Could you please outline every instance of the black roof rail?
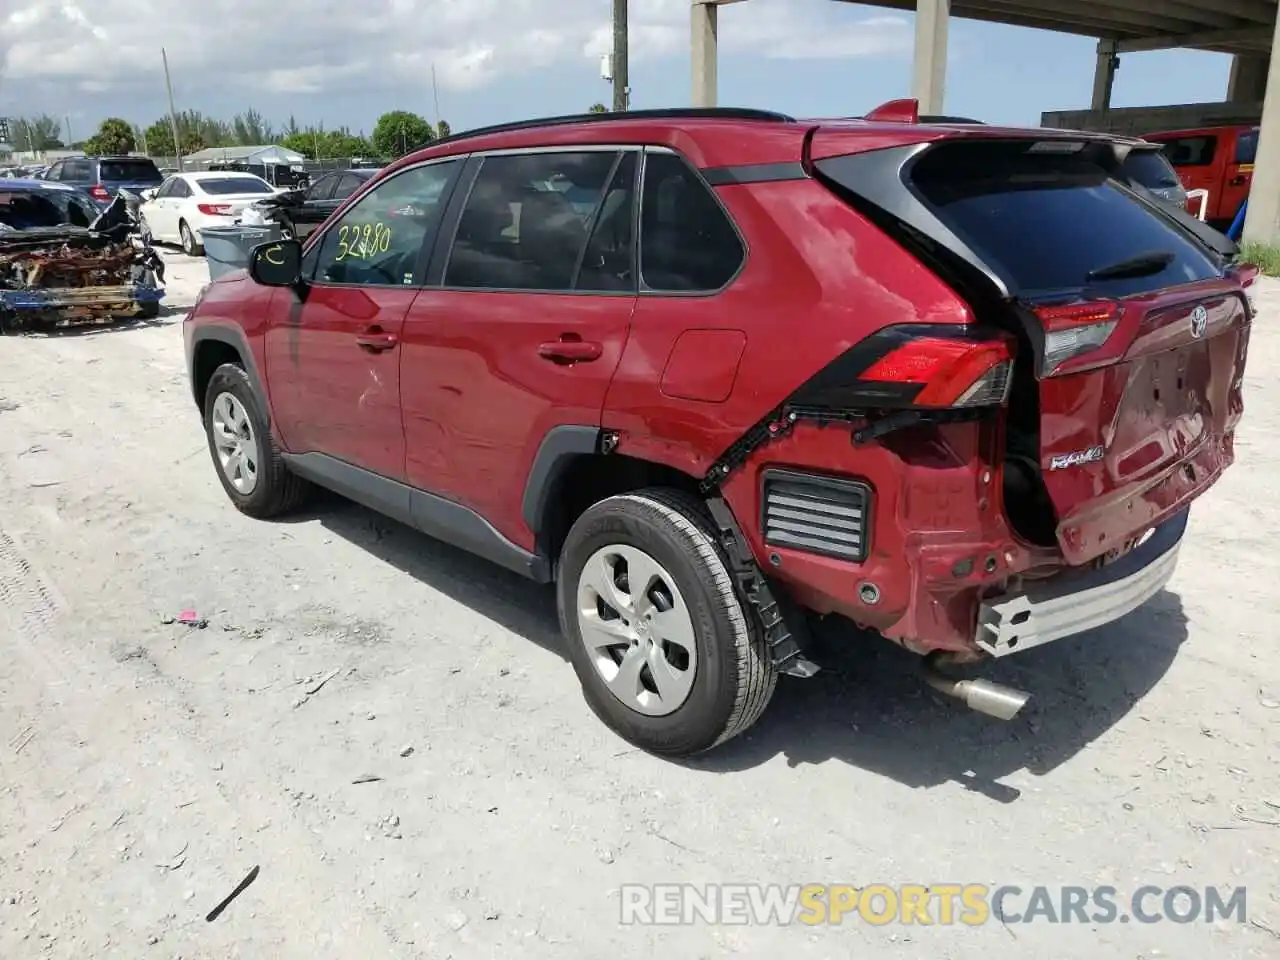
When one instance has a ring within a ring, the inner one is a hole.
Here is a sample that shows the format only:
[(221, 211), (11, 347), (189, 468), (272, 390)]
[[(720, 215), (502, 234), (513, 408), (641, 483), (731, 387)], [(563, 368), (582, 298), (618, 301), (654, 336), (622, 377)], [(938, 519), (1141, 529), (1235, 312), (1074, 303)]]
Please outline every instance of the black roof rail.
[(750, 108), (716, 107), (712, 108), (668, 108), (635, 110), (620, 112), (591, 113), (567, 115), (516, 121), (466, 130), (420, 144), (416, 149), (422, 149), (487, 135), (557, 126), (614, 121), (639, 120), (717, 119), (783, 123), (795, 123), (794, 117), (778, 112)]

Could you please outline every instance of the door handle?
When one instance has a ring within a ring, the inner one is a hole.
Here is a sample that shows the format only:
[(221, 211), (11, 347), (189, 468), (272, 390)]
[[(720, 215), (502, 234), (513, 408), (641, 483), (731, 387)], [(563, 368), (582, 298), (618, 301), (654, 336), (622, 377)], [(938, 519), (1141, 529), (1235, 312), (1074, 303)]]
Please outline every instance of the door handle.
[(578, 340), (561, 340), (541, 344), (538, 349), (539, 356), (557, 363), (568, 363), (592, 361), (600, 358), (603, 352), (602, 345), (598, 343)]
[(358, 335), (355, 340), (361, 348), (370, 352), (381, 352), (394, 348), (398, 342), (398, 336), (386, 332), (376, 326)]

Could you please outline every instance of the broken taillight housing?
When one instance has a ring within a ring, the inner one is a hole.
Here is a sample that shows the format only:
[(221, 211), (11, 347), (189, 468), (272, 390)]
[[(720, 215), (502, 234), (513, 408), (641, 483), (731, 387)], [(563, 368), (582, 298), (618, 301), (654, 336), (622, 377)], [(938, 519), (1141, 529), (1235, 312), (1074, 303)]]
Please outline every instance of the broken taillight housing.
[(1069, 360), (1101, 347), (1115, 330), (1121, 314), (1121, 305), (1110, 300), (1037, 307), (1033, 310), (1044, 328), (1044, 349), (1040, 376), (1050, 376)]
[(865, 382), (922, 385), (911, 401), (911, 406), (936, 408), (997, 406), (1006, 402), (1012, 381), (1014, 346), (1011, 339), (975, 340), (937, 336), (924, 336), (901, 344), (871, 364), (859, 377)]

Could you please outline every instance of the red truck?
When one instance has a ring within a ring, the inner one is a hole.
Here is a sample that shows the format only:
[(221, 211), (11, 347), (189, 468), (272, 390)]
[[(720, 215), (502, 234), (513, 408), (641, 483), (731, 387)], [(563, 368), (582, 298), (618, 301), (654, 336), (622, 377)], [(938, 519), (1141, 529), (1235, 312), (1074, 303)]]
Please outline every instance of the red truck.
[[(1145, 139), (1163, 145), (1165, 153), (1188, 191), (1203, 190), (1207, 192), (1204, 220), (1222, 230), (1230, 225), (1249, 193), (1257, 149), (1259, 133), (1258, 126), (1238, 125), (1163, 132), (1147, 135)], [(1193, 212), (1199, 212), (1199, 202), (1193, 198), (1187, 207)]]

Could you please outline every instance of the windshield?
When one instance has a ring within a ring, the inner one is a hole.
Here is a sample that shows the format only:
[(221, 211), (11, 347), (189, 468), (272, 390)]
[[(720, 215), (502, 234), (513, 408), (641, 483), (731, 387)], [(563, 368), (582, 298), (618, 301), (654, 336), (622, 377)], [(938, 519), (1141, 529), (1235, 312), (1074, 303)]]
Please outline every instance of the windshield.
[(274, 192), (271, 186), (261, 179), (250, 176), (240, 177), (214, 178), (200, 179), (196, 181), (204, 192), (211, 195), (224, 195), (247, 194), (266, 195)]
[[(1027, 153), (1028, 144), (944, 144), (924, 155), (911, 174), (915, 188), (938, 216), (1021, 294), (1028, 296), (1087, 288), (1101, 296), (1122, 297), (1221, 275), (1207, 252), (1171, 222), (1124, 189), (1100, 165), (1078, 156)], [(1155, 267), (1135, 275), (1107, 276), (1106, 268), (1152, 254), (1169, 254)]]
[(152, 161), (146, 158), (101, 161), (100, 177), (104, 181), (126, 181), (152, 183), (159, 183), (162, 179), (160, 172)]
[(1134, 181), (1149, 189), (1158, 189), (1178, 187), (1180, 183), (1173, 168), (1161, 152), (1149, 150), (1133, 150), (1123, 164), (1123, 171)]

